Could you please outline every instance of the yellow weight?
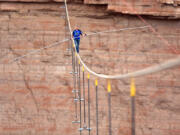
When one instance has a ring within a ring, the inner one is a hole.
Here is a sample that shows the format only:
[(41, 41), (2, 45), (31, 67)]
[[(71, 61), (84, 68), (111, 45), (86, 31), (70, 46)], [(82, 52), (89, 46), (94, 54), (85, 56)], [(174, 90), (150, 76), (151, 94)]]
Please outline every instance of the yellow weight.
[(110, 80), (108, 80), (108, 84), (107, 89), (110, 94), (111, 91), (111, 84)]
[(96, 78), (95, 83), (95, 85), (98, 86), (98, 80)]
[(130, 96), (135, 96), (136, 94), (136, 89), (134, 79), (133, 77), (131, 80), (131, 89)]

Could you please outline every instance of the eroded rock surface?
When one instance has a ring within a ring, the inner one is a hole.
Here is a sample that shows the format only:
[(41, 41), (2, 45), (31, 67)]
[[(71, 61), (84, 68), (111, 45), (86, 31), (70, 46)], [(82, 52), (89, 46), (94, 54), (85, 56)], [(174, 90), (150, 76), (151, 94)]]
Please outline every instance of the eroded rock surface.
[[(0, 135), (74, 135), (79, 134), (79, 124), (71, 124), (75, 119), (75, 113), (72, 90), (73, 88), (73, 82), (72, 75), (68, 73), (72, 71), (71, 64), (71, 53), (67, 50), (70, 43), (66, 42), (53, 48), (46, 49), (34, 54), (23, 58), (18, 61), (13, 61), (18, 57), (41, 48), (70, 37), (66, 25), (64, 4), (60, 2), (47, 1), (31, 2), (28, 3), (22, 2), (1, 2), (0, 23), (0, 116)], [(117, 30), (124, 28), (128, 28), (144, 26), (151, 23), (152, 28), (118, 31), (118, 32), (98, 34), (82, 38), (80, 48), (80, 53), (82, 58), (89, 67), (98, 73), (113, 74), (122, 74), (139, 70), (177, 57), (180, 52), (180, 27), (179, 20), (159, 20), (144, 18), (145, 22), (134, 16), (129, 16), (118, 14), (110, 14), (106, 12), (107, 4), (99, 5), (87, 5), (78, 2), (68, 4), (72, 29), (77, 23), (81, 30), (88, 34), (92, 34), (100, 31)], [(141, 135), (178, 135), (180, 131), (180, 94), (179, 90), (180, 86), (180, 67), (161, 72), (136, 79), (137, 94), (136, 99), (136, 134)], [(129, 88), (129, 80), (112, 80), (112, 129), (114, 135), (131, 135), (131, 118)], [(108, 116), (106, 84), (106, 80), (99, 79), (99, 134), (108, 135)], [(95, 107), (95, 100), (94, 77), (90, 75), (91, 99), (91, 120), (92, 134), (96, 134)], [(86, 130), (82, 134), (89, 134)], [(85, 87), (87, 92), (87, 79)], [(88, 74), (85, 70), (85, 78)], [(153, 28), (156, 33), (152, 32)]]
[[(180, 0), (120, 0), (83, 0), (85, 1), (79, 0), (69, 0), (70, 2), (75, 1), (73, 2), (78, 2), (86, 4), (92, 4), (107, 5), (107, 10), (110, 11), (115, 12), (119, 12), (125, 14), (130, 14), (149, 15), (158, 17), (164, 17), (172, 19), (179, 18), (180, 18)], [(33, 2), (31, 3), (40, 2), (59, 2), (63, 2), (63, 0), (6, 0), (6, 2)], [(3, 4), (1, 10), (3, 10)], [(0, 0), (0, 1), (4, 1), (5, 0)]]

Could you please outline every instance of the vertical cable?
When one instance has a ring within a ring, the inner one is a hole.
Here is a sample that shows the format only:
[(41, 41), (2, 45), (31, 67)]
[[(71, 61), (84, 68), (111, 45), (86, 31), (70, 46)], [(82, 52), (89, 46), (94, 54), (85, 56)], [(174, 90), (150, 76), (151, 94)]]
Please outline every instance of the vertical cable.
[(135, 135), (135, 97), (133, 97), (135, 96), (131, 97), (131, 102), (132, 106), (131, 104), (132, 116), (132, 126), (131, 131), (132, 135)]
[(98, 125), (99, 127), (98, 122), (98, 80), (96, 78), (95, 82), (96, 90), (96, 135), (98, 135), (98, 133), (99, 131), (98, 132), (99, 128)]
[(90, 135), (91, 128), (90, 125), (90, 76), (88, 72), (88, 126), (87, 131), (88, 129), (89, 135)]
[(78, 117), (77, 116), (77, 100), (78, 102), (77, 97), (77, 93), (76, 80), (77, 73), (76, 70), (76, 56), (74, 56), (74, 92), (75, 102), (74, 100), (75, 104), (75, 117), (77, 122)]
[(79, 80), (79, 69), (78, 62), (77, 53), (75, 51), (76, 61), (76, 70), (75, 68), (76, 74), (76, 81), (77, 95), (77, 100), (79, 100), (79, 82), (78, 84)]
[(86, 106), (85, 101), (85, 84), (84, 71), (84, 66), (82, 67), (83, 73), (83, 92), (84, 106), (84, 128), (87, 128), (86, 123), (86, 108), (85, 104)]
[(130, 94), (131, 98), (131, 135), (135, 135), (135, 98), (136, 90), (134, 80), (132, 77), (131, 82), (131, 90)]
[[(72, 49), (71, 48), (72, 58), (72, 63), (73, 77), (73, 84), (74, 82), (73, 86), (74, 98), (75, 100), (76, 98), (76, 86), (75, 73), (75, 66), (74, 53)], [(75, 117), (77, 120), (76, 109), (76, 102), (75, 105)], [(75, 102), (75, 101), (74, 100), (74, 102)]]
[(81, 80), (80, 75), (81, 77), (80, 70), (80, 61), (78, 61), (78, 70), (79, 76), (78, 74), (79, 78), (78, 80), (79, 90), (79, 107), (80, 111), (79, 109), (80, 113), (80, 117), (79, 115), (80, 119), (80, 129), (79, 127), (80, 135), (81, 135), (82, 129), (83, 131), (82, 126), (82, 118), (81, 114), (82, 116), (81, 111), (81, 100), (82, 102), (81, 95), (81, 82), (80, 78)]
[(81, 121), (78, 121), (78, 112), (77, 114), (78, 108), (77, 110), (78, 105), (77, 102), (79, 101), (78, 98), (77, 94), (78, 92), (78, 69), (77, 58), (75, 54), (74, 59), (74, 77), (73, 75), (74, 79), (74, 88), (73, 93), (74, 91), (74, 96), (75, 110), (75, 119), (76, 117), (75, 121), (71, 122), (74, 123), (78, 123)]
[[(77, 100), (76, 104), (78, 107), (78, 103), (77, 103), (79, 100), (79, 86), (78, 82), (79, 76), (78, 78), (79, 74), (78, 66), (79, 68), (78, 64), (78, 60), (76, 52), (74, 51), (75, 52), (76, 62), (76, 69), (75, 67), (76, 75), (76, 90), (77, 88), (76, 95), (76, 102)], [(77, 109), (77, 111), (78, 111), (78, 110)], [(76, 111), (76, 113), (77, 113), (77, 112)], [(79, 122), (80, 124), (80, 121)]]
[[(75, 69), (75, 60), (73, 54), (73, 49), (72, 51), (72, 60), (73, 64), (72, 62), (73, 66), (73, 76), (74, 88), (73, 90), (74, 94), (74, 98), (75, 108), (75, 117), (77, 121), (77, 108), (76, 95), (76, 82)], [(74, 59), (74, 60), (73, 61), (73, 59)]]
[(111, 113), (111, 85), (110, 80), (108, 80), (108, 84), (107, 88), (108, 94), (108, 110), (109, 116), (108, 114), (109, 120), (109, 135), (112, 135), (112, 126)]

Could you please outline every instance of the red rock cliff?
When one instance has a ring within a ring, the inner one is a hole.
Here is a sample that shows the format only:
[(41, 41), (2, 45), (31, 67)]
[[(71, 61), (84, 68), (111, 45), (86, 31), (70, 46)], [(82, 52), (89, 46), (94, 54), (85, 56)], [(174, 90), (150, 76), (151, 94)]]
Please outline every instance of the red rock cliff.
[[(180, 18), (180, 0), (84, 0), (84, 3), (87, 4), (98, 4), (102, 5), (103, 4), (107, 5), (107, 10), (115, 12), (119, 12), (125, 14), (133, 14), (146, 15), (159, 16), (171, 18)], [(6, 0), (6, 2), (63, 2), (63, 0)], [(68, 0), (71, 1), (77, 1), (82, 2), (82, 0)], [(3, 5), (1, 9), (3, 10)], [(5, 0), (0, 0), (0, 1), (4, 1)]]
[[(26, 1), (8, 0), (0, 3), (1, 12), (0, 13), (0, 97), (0, 135), (75, 135), (79, 134), (79, 124), (71, 124), (74, 119), (75, 113), (72, 90), (73, 86), (72, 75), (68, 73), (72, 71), (71, 64), (71, 56), (69, 51), (67, 50), (69, 43), (64, 43), (55, 47), (49, 48), (23, 58), (18, 61), (12, 62), (15, 58), (62, 40), (69, 37), (68, 29), (66, 27), (64, 3), (47, 0)], [(80, 48), (80, 53), (82, 58), (89, 67), (99, 73), (112, 74), (121, 74), (131, 72), (166, 61), (166, 60), (177, 57), (180, 51), (180, 25), (179, 20), (158, 20), (145, 18), (146, 22), (152, 25), (157, 33), (153, 33), (150, 28), (121, 31), (110, 33), (99, 34), (82, 38)], [(139, 135), (178, 135), (180, 132), (180, 94), (179, 90), (180, 86), (180, 68), (174, 68), (162, 72), (142, 77), (136, 79), (137, 94), (136, 99), (136, 133)], [(81, 30), (88, 34), (101, 31), (144, 26), (144, 22), (133, 16), (128, 16), (120, 14), (112, 14), (106, 11), (108, 5), (91, 5), (79, 3), (68, 3), (72, 27), (78, 24)], [(112, 80), (112, 126), (114, 135), (131, 135), (131, 119), (129, 89), (129, 80)], [(108, 116), (107, 103), (106, 80), (99, 79), (99, 134), (108, 135)], [(90, 75), (91, 99), (91, 120), (92, 134), (96, 134), (94, 77)], [(89, 134), (86, 130), (82, 134)], [(87, 79), (86, 81), (86, 92), (87, 90)], [(160, 34), (163, 38), (158, 38)], [(175, 9), (178, 7), (170, 6)], [(87, 76), (86, 70), (84, 75)]]
[(116, 12), (118, 12), (126, 14), (134, 14), (147, 15), (160, 16), (174, 18), (179, 18), (180, 16), (180, 1), (178, 0), (100, 0), (102, 1), (96, 0), (84, 0), (85, 3), (92, 4), (107, 4), (108, 6), (108, 8), (106, 9)]

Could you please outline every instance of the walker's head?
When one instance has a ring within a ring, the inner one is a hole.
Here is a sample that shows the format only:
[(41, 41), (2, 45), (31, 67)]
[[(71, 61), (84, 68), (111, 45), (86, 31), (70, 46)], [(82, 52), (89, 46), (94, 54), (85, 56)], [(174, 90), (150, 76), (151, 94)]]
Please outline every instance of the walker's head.
[(79, 29), (77, 23), (74, 27), (74, 29)]

